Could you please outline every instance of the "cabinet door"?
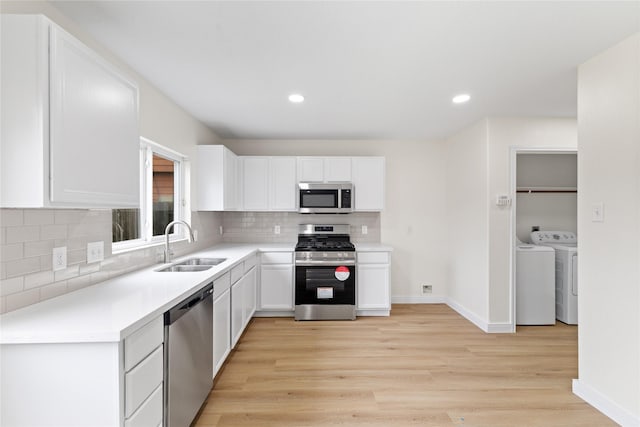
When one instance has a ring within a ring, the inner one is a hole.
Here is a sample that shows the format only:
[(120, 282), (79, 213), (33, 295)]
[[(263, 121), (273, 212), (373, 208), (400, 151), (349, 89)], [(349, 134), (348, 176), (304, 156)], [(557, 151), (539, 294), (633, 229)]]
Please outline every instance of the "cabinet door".
[(384, 201), (385, 191), (384, 187), (385, 179), (385, 159), (382, 157), (352, 157), (352, 181), (354, 185), (355, 201), (354, 206), (354, 210), (359, 211), (381, 211), (384, 207)]
[(214, 316), (213, 325), (213, 352), (214, 356), (213, 365), (213, 373), (214, 377), (224, 362), (231, 349), (231, 294), (229, 288), (214, 301), (213, 316)]
[(50, 52), (50, 199), (53, 204), (88, 206), (135, 207), (139, 205), (140, 151), (138, 116), (138, 87), (91, 50), (70, 35), (53, 25), (51, 29)]
[(303, 182), (324, 182), (324, 162), (322, 157), (300, 157), (297, 159), (298, 181)]
[(250, 320), (254, 313), (256, 308), (256, 269), (255, 267), (248, 272), (247, 272), (243, 278), (244, 306), (243, 308), (244, 312), (243, 311), (244, 326), (246, 326)]
[(41, 15), (14, 15), (2, 14), (0, 28), (0, 92), (2, 96), (0, 112), (0, 207), (42, 207), (48, 195), (44, 188), (48, 185), (48, 150), (44, 144), (48, 144), (48, 103), (49, 82), (48, 75), (48, 52), (49, 40), (48, 25)]
[(269, 206), (268, 187), (269, 157), (243, 157), (243, 179), (244, 201), (243, 205), (245, 210), (267, 211)]
[(231, 348), (234, 348), (238, 341), (242, 333), (244, 325), (243, 319), (244, 311), (244, 291), (243, 280), (240, 280), (231, 286)]
[(358, 265), (357, 270), (357, 308), (362, 310), (367, 309), (390, 309), (389, 282), (389, 266), (386, 264), (373, 264), (369, 265)]
[(238, 158), (234, 153), (225, 147), (224, 150), (224, 180), (223, 184), (224, 194), (224, 210), (237, 210), (239, 206), (240, 196), (241, 196), (239, 183), (238, 182)]
[(351, 158), (347, 157), (326, 157), (324, 160), (324, 182), (349, 182), (352, 180), (351, 165)]
[(296, 192), (297, 188), (296, 177), (296, 157), (271, 157), (269, 161), (270, 195), (269, 206), (270, 210), (285, 211), (296, 211)]
[(260, 302), (260, 310), (293, 310), (293, 265), (264, 265), (261, 267)]

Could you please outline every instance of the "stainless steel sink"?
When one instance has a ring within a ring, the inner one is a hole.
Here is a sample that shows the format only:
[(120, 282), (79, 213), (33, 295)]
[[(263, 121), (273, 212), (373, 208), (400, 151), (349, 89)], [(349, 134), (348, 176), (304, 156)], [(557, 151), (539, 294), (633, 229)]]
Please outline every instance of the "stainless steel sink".
[(207, 270), (213, 267), (210, 265), (183, 265), (177, 264), (179, 265), (172, 265), (155, 271), (158, 272), (197, 272)]
[(183, 266), (214, 266), (222, 263), (228, 259), (226, 258), (191, 258), (177, 263), (174, 265)]

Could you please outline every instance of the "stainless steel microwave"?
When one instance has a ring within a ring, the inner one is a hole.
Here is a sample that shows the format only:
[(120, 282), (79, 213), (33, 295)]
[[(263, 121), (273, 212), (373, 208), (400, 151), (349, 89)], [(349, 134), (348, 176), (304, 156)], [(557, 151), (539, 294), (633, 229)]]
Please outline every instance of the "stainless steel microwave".
[(348, 213), (352, 211), (353, 191), (353, 186), (351, 182), (333, 183), (319, 183), (299, 182), (298, 212), (303, 213)]

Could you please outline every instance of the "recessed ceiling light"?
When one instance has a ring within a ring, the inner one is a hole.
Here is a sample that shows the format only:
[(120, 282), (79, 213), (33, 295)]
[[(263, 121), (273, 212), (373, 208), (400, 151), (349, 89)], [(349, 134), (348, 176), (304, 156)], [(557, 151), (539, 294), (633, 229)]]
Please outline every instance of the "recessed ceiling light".
[(289, 95), (289, 97), (288, 98), (290, 102), (295, 103), (302, 103), (304, 100), (304, 96), (300, 95), (302, 94), (297, 94), (296, 93)]
[(456, 104), (460, 104), (468, 102), (470, 99), (470, 95), (468, 94), (460, 94), (453, 97), (452, 102)]

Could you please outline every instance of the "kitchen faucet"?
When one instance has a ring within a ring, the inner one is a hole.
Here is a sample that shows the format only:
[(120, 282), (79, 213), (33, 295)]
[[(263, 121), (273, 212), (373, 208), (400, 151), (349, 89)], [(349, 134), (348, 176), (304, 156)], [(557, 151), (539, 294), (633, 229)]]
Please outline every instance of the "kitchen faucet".
[(176, 224), (182, 224), (188, 228), (189, 234), (188, 242), (192, 242), (195, 240), (193, 232), (190, 225), (186, 222), (181, 220), (174, 220), (167, 225), (165, 229), (165, 244), (164, 259), (164, 263), (170, 262), (173, 254), (170, 250), (169, 245), (169, 232), (172, 226)]

